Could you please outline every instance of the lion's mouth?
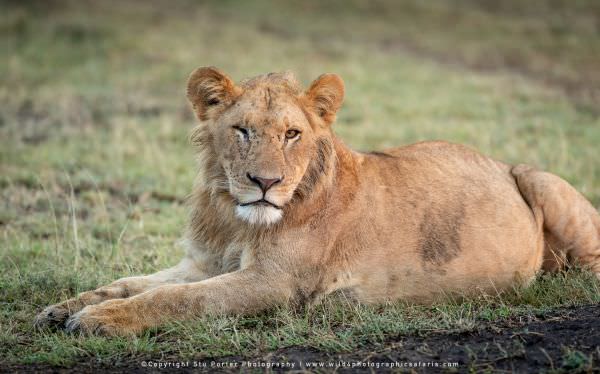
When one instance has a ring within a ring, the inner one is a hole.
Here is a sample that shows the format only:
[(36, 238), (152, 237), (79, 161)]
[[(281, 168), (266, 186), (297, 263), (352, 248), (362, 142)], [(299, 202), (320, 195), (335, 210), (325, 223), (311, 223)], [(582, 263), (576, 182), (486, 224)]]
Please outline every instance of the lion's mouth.
[(269, 206), (273, 207), (277, 209), (282, 209), (281, 207), (263, 198), (252, 202), (237, 204), (242, 207), (249, 206)]

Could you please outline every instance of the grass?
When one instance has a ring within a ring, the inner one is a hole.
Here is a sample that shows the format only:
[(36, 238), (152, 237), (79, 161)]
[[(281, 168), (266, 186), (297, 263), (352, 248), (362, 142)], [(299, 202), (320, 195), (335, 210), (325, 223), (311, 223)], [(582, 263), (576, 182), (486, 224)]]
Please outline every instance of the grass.
[[(425, 139), (443, 139), (468, 144), (500, 160), (530, 163), (564, 176), (596, 205), (600, 205), (600, 168), (597, 163), (600, 138), (599, 96), (600, 10), (594, 1), (533, 1), (525, 3), (508, 1), (494, 10), (483, 1), (319, 2), (278, 3), (225, 1), (198, 4), (181, 0), (171, 5), (155, 2), (52, 2), (5, 3), (0, 21), (0, 183), (0, 355), (3, 362), (69, 365), (84, 359), (105, 362), (143, 357), (216, 357), (228, 355), (255, 355), (291, 345), (309, 346), (329, 351), (350, 351), (367, 344), (376, 346), (399, 334), (470, 330), (479, 323), (527, 313), (541, 313), (559, 306), (600, 302), (599, 284), (585, 271), (543, 277), (527, 289), (517, 289), (502, 296), (424, 306), (397, 304), (379, 307), (356, 306), (334, 297), (313, 308), (297, 310), (282, 309), (251, 317), (216, 317), (160, 328), (133, 340), (34, 332), (31, 319), (43, 307), (122, 276), (153, 272), (175, 263), (183, 251), (176, 245), (185, 224), (187, 209), (182, 202), (190, 189), (195, 167), (187, 136), (194, 122), (183, 93), (187, 76), (198, 65), (216, 65), (238, 79), (270, 71), (293, 70), (305, 84), (326, 71), (342, 74), (347, 84), (347, 98), (335, 129), (346, 142), (358, 149), (386, 148)], [(570, 352), (564, 358), (565, 365), (581, 365), (580, 353)]]

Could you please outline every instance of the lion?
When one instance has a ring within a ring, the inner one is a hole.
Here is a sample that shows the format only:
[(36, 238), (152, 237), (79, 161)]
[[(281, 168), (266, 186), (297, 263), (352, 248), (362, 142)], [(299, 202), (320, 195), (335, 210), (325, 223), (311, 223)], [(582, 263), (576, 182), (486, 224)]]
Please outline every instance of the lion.
[(517, 285), (528, 285), (540, 271), (555, 271), (575, 262), (600, 276), (600, 216), (593, 206), (567, 182), (557, 176), (526, 165), (512, 166), (485, 156), (464, 146), (441, 141), (424, 142), (378, 152), (365, 153), (351, 150), (333, 133), (332, 126), (344, 99), (344, 83), (337, 74), (322, 74), (304, 91), (291, 73), (270, 73), (236, 83), (217, 68), (203, 67), (190, 74), (186, 94), (200, 123), (192, 130), (191, 141), (197, 152), (199, 169), (191, 198), (191, 213), (185, 237), (187, 253), (178, 265), (154, 274), (124, 278), (47, 308), (36, 317), (36, 327), (63, 327), (66, 331), (110, 335), (132, 335), (173, 320), (187, 320), (210, 314), (249, 314), (281, 305), (309, 305), (334, 292), (340, 292), (359, 303), (383, 303), (396, 300), (425, 303), (453, 295), (470, 295), (475, 292), (498, 292)]

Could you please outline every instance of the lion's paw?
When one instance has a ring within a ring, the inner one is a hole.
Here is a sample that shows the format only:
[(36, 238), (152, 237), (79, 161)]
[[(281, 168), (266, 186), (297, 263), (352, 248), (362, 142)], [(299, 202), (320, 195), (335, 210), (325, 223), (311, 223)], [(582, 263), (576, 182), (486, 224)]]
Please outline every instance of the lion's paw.
[(87, 306), (79, 312), (72, 315), (67, 321), (65, 325), (65, 330), (70, 333), (78, 333), (86, 335), (119, 336), (123, 336), (135, 334), (140, 331), (133, 322), (133, 318), (128, 318), (128, 316), (114, 307), (115, 302), (122, 302), (115, 300), (96, 305), (91, 305)]
[(35, 328), (40, 329), (62, 327), (68, 318), (70, 314), (69, 310), (63, 305), (59, 304), (53, 305), (47, 307), (35, 317), (34, 324)]

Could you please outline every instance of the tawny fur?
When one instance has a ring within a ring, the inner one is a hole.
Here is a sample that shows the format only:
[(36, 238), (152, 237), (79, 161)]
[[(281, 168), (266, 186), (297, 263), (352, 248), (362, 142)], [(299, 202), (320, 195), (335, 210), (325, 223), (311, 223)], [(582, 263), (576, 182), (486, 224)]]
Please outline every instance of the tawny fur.
[[(330, 130), (344, 95), (343, 81), (333, 74), (321, 76), (304, 92), (291, 74), (267, 74), (237, 84), (215, 68), (199, 68), (189, 77), (188, 98), (201, 122), (190, 137), (198, 155), (199, 170), (191, 200), (192, 211), (186, 240), (188, 253), (179, 265), (153, 275), (126, 278), (45, 309), (35, 318), (38, 326), (59, 325), (69, 330), (112, 335), (135, 334), (169, 320), (183, 320), (214, 313), (252, 313), (278, 305), (312, 303), (337, 290), (360, 302), (377, 303), (400, 299), (425, 303), (449, 295), (467, 295), (477, 292), (499, 292), (516, 284), (528, 284), (541, 269), (556, 270), (573, 261), (600, 274), (600, 218), (593, 206), (568, 183), (556, 176), (522, 165), (515, 167), (490, 159), (466, 147), (444, 142), (425, 142), (375, 153), (359, 153), (347, 148)], [(265, 190), (254, 177), (277, 182)]]

